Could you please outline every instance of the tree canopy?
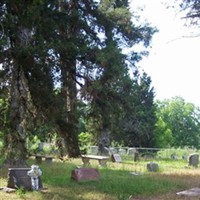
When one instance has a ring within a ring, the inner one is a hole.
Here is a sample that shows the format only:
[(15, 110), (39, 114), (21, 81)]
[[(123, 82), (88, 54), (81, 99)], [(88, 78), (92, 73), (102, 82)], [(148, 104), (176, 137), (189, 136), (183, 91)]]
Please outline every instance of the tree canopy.
[[(37, 0), (33, 1), (17, 0), (19, 1), (2, 0), (0, 4), (0, 23), (4, 30), (4, 34), (0, 41), (0, 49), (1, 53), (0, 58), (1, 67), (0, 71), (1, 87), (1, 98), (8, 99), (8, 117), (5, 123), (8, 128), (5, 134), (5, 142), (8, 146), (7, 153), (7, 157), (12, 165), (13, 159), (21, 162), (26, 156), (27, 152), (26, 145), (26, 138), (30, 136), (30, 130), (38, 120), (40, 125), (50, 122), (64, 140), (70, 157), (75, 157), (80, 155), (78, 143), (78, 120), (79, 118), (77, 110), (79, 100), (84, 98), (90, 106), (90, 115), (99, 122), (98, 127), (99, 132), (105, 129), (110, 128), (114, 118), (116, 119), (122, 106), (122, 102), (129, 96), (120, 96), (125, 91), (131, 91), (129, 87), (135, 87), (128, 74), (130, 67), (137, 71), (136, 63), (142, 58), (143, 53), (133, 50), (127, 55), (122, 52), (123, 47), (129, 48), (140, 43), (147, 47), (155, 30), (147, 24), (137, 25), (131, 20), (135, 17), (135, 13), (130, 13), (128, 1), (114, 0), (92, 1), (87, 0), (51, 1), (47, 0), (43, 1)], [(148, 77), (144, 78), (144, 82), (149, 82)], [(139, 98), (137, 104), (142, 104)], [(5, 91), (8, 92), (4, 98)], [(135, 77), (136, 80), (140, 78)]]
[(186, 103), (183, 98), (179, 97), (174, 97), (174, 98), (161, 101), (157, 101), (157, 114), (158, 120), (156, 126), (156, 137), (157, 143), (159, 146), (158, 142), (162, 142), (161, 144), (165, 147), (169, 146), (178, 147), (191, 147), (200, 148), (200, 112), (199, 108), (194, 106), (194, 104), (190, 103)]

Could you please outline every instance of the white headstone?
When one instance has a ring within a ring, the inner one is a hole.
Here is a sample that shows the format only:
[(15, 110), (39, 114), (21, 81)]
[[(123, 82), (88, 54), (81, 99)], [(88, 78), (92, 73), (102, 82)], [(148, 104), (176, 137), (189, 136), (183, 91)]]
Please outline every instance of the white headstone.
[(119, 150), (119, 154), (121, 155), (125, 155), (126, 154), (126, 150), (121, 148)]

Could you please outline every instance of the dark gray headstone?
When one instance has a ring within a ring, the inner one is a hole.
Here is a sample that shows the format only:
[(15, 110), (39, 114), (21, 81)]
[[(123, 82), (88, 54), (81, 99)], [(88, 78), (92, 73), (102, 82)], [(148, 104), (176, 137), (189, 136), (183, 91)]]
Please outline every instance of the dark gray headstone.
[(159, 169), (158, 164), (153, 162), (149, 162), (151, 163), (147, 163), (147, 170), (151, 172), (157, 172)]
[(139, 152), (137, 150), (134, 154), (134, 159), (135, 163), (137, 161), (139, 161)]
[[(16, 188), (14, 189), (22, 188), (28, 190), (32, 190), (31, 179), (27, 174), (28, 171), (32, 169), (30, 168), (9, 168), (8, 171), (8, 182), (7, 187), (10, 188)], [(42, 189), (42, 182), (39, 176), (39, 189)]]
[(107, 129), (103, 129), (101, 133), (101, 134), (98, 147), (98, 154), (101, 155), (108, 156), (110, 152), (109, 147), (110, 143), (109, 136), (109, 131)]
[(197, 154), (192, 154), (190, 155), (189, 156), (189, 166), (198, 167), (199, 161), (199, 155)]
[(97, 169), (93, 168), (78, 168), (73, 170), (72, 169), (71, 175), (71, 179), (78, 181), (85, 181), (98, 180), (100, 179), (100, 175)]

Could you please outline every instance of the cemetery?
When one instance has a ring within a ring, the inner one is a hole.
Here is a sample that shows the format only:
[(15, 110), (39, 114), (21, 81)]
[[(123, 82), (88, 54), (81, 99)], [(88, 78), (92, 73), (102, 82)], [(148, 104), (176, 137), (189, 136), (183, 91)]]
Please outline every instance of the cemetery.
[[(91, 200), (100, 200), (102, 199), (111, 200), (158, 199), (163, 199), (167, 200), (174, 199), (200, 199), (199, 179), (200, 175), (199, 160), (199, 153), (191, 149), (184, 150), (178, 149), (168, 149), (162, 150), (155, 149), (116, 147), (110, 148), (109, 155), (105, 156), (98, 155), (97, 147), (91, 146), (86, 154), (79, 158), (73, 159), (66, 158), (62, 161), (56, 158), (47, 163), (45, 159), (38, 163), (36, 156), (31, 156), (28, 161), (28, 168), (7, 168), (1, 165), (0, 176), (0, 195), (1, 199), (29, 199), (33, 200), (48, 199), (69, 199), (76, 200), (80, 199)], [(100, 159), (106, 159), (106, 165), (101, 165)], [(86, 161), (82, 158), (90, 159)], [(136, 153), (137, 159), (134, 158)], [(34, 170), (38, 171), (35, 174)]]

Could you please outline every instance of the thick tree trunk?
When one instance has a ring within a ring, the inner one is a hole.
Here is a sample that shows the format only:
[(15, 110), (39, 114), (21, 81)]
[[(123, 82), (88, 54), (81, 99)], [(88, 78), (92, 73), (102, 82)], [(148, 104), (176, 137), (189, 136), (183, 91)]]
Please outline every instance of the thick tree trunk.
[(6, 164), (13, 166), (25, 165), (26, 155), (27, 157), (27, 151), (25, 143), (26, 143), (26, 104), (28, 91), (24, 75), (22, 70), (20, 66), (19, 67), (17, 63), (14, 63), (14, 67), (12, 77), (10, 93), (10, 104), (9, 125), (10, 129), (6, 140), (7, 144), (6, 157)]

